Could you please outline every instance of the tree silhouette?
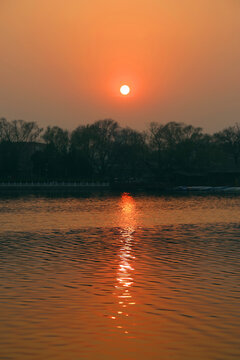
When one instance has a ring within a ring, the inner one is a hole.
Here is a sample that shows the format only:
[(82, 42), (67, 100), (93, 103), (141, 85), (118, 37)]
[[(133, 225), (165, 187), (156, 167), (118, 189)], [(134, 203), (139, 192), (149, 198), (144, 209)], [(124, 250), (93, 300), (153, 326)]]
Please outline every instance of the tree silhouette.
[(239, 162), (240, 152), (240, 128), (239, 124), (236, 123), (235, 125), (224, 129), (224, 130), (214, 134), (214, 137), (216, 142), (224, 151), (232, 156), (234, 160), (236, 166), (237, 166)]
[(177, 174), (203, 174), (213, 171), (222, 171), (232, 169), (232, 163), (238, 172), (240, 152), (240, 126), (236, 124), (212, 135), (203, 133), (201, 128), (176, 122), (170, 122), (165, 124), (157, 123), (151, 123), (146, 131), (137, 131), (126, 127), (122, 127), (115, 121), (111, 119), (99, 120), (91, 124), (79, 126), (71, 132), (57, 126), (47, 127), (44, 131), (34, 122), (28, 122), (21, 120), (8, 121), (4, 118), (0, 118), (0, 179), (14, 181), (22, 180), (53, 181), (110, 181), (117, 182), (163, 182), (167, 183), (177, 181)]

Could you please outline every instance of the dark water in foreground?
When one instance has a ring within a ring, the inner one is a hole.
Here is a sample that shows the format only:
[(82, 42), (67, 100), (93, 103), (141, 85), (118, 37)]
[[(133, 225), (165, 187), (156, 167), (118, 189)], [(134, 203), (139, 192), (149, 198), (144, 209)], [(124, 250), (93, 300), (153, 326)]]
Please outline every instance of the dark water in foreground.
[(114, 360), (207, 359), (240, 359), (239, 327), (240, 311), (239, 302), (240, 198), (200, 197), (167, 197), (122, 195), (113, 197), (59, 198), (28, 197), (0, 199), (0, 308), (1, 312), (0, 333), (0, 359)]

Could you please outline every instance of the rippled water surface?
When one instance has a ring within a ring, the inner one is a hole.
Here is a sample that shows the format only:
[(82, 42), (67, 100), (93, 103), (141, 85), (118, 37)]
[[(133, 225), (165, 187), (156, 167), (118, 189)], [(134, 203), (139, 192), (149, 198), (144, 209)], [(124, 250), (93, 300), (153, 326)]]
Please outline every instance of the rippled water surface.
[(0, 199), (0, 301), (1, 311), (0, 334), (0, 359), (118, 360), (225, 359), (240, 359), (239, 327), (240, 311), (239, 303), (240, 197), (207, 197), (195, 196), (189, 197), (135, 196), (124, 194), (118, 196), (46, 197), (25, 196)]

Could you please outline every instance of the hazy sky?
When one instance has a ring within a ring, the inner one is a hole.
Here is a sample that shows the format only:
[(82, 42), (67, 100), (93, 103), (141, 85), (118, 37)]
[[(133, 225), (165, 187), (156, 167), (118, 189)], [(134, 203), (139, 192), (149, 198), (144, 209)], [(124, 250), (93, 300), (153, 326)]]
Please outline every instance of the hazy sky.
[[(57, 125), (71, 129), (79, 125), (106, 118), (113, 118), (121, 124), (142, 129), (151, 121), (181, 121), (204, 127), (205, 130), (214, 131), (240, 121), (240, 0), (0, 0), (0, 117), (36, 121), (41, 125)], [(120, 95), (119, 88), (124, 83), (129, 84), (132, 90), (130, 96), (124, 97)]]

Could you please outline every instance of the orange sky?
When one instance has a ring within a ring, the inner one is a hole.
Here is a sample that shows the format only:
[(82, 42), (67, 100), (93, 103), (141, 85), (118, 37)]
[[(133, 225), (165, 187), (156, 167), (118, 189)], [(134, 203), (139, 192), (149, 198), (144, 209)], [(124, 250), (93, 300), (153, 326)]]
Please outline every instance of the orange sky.
[[(4, 116), (10, 120), (21, 118), (30, 121), (35, 120), (41, 125), (57, 125), (71, 129), (79, 125), (105, 118), (113, 118), (121, 124), (140, 129), (145, 128), (150, 121), (182, 121), (203, 127), (209, 131), (214, 131), (240, 120), (240, 1), (235, 0), (86, 0), (0, 0), (0, 117)], [(129, 84), (132, 90), (129, 96), (124, 97), (119, 94), (119, 87), (124, 83)]]

